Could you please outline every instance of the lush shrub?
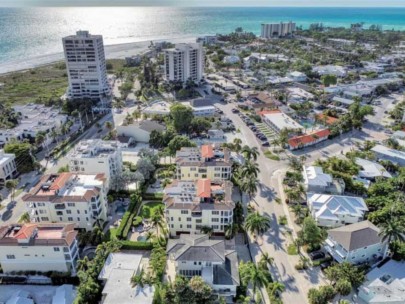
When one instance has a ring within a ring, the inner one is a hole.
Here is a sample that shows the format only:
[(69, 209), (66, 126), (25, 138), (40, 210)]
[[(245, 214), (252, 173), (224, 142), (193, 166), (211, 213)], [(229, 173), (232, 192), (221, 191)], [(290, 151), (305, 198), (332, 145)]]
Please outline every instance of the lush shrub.
[(129, 219), (131, 215), (131, 212), (127, 211), (128, 212), (125, 212), (121, 220), (120, 225), (117, 230), (116, 235), (118, 239), (122, 239), (126, 238), (127, 235), (124, 235), (124, 230), (126, 227)]
[(126, 241), (121, 241), (122, 247), (120, 247), (124, 250), (152, 250), (153, 246), (152, 243), (148, 242), (136, 241), (132, 241), (124, 240)]
[(133, 220), (133, 226), (138, 226), (142, 223), (143, 219), (142, 217), (138, 216), (136, 216)]

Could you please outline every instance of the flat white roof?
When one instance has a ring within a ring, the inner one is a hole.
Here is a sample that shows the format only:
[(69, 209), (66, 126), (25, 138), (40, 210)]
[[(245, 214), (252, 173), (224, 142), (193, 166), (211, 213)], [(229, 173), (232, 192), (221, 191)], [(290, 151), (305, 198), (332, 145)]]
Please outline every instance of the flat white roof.
[(107, 281), (102, 292), (104, 299), (103, 304), (152, 304), (154, 292), (154, 287), (147, 285), (143, 287), (137, 286), (133, 287), (131, 280), (134, 274), (136, 274), (139, 269), (142, 258), (142, 255), (137, 254), (117, 253), (111, 253), (107, 259), (102, 270), (99, 275), (99, 279)]
[(83, 196), (88, 190), (92, 190), (96, 187), (98, 187), (102, 188), (103, 182), (102, 180), (96, 179), (96, 174), (79, 174), (77, 175), (78, 179), (73, 182), (72, 186), (68, 187), (64, 186), (65, 187), (61, 188), (58, 195), (61, 196)]
[(280, 112), (281, 113), (274, 113), (264, 114), (265, 118), (271, 122), (273, 124), (280, 130), (285, 129), (283, 128), (294, 129), (303, 129), (303, 127), (298, 123), (290, 117), (284, 113)]

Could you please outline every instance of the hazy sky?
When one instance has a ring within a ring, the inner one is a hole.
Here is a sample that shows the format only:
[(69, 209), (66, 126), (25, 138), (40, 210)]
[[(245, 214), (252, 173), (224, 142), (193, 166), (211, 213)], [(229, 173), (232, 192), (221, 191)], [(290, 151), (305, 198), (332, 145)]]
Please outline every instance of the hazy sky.
[(405, 0), (0, 0), (0, 6), (70, 6), (154, 6), (330, 6), (334, 7), (355, 6), (363, 6), (367, 7), (374, 6), (384, 7), (385, 6), (405, 6)]

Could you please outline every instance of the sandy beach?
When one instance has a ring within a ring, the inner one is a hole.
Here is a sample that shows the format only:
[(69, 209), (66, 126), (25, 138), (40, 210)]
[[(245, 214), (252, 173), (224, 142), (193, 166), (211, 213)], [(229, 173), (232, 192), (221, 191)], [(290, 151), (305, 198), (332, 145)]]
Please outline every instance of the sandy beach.
[[(0, 63), (0, 74), (6, 74), (12, 72), (30, 69), (41, 66), (46, 65), (63, 60), (64, 56), (62, 52), (60, 53), (41, 55), (23, 60), (4, 62), (6, 63)], [(105, 45), (105, 51), (107, 59), (121, 59), (141, 53), (146, 50), (147, 50), (151, 40), (144, 41), (112, 45)], [(195, 42), (196, 38), (195, 36), (191, 37), (184, 37), (176, 38), (160, 39), (152, 40), (152, 41), (156, 42), (161, 41), (167, 41), (173, 43), (179, 43), (183, 42), (187, 43), (191, 42)]]

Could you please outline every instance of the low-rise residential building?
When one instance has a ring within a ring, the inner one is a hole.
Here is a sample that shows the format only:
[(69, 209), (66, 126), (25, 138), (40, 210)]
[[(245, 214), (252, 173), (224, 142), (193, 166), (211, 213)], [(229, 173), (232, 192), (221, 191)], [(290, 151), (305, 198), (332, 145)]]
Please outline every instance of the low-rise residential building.
[(313, 94), (302, 89), (297, 87), (287, 88), (288, 95), (287, 102), (294, 103), (299, 103), (312, 100), (314, 97), (314, 95)]
[(401, 262), (390, 260), (382, 265), (371, 270), (366, 276), (366, 281), (358, 288), (358, 297), (367, 304), (400, 304), (405, 303), (405, 262)]
[(304, 128), (298, 123), (293, 119), (284, 113), (279, 110), (274, 110), (272, 111), (265, 111), (263, 115), (262, 114), (263, 120), (264, 122), (276, 132), (278, 133), (282, 130), (285, 129), (294, 130), (295, 132), (299, 132), (303, 131)]
[(224, 63), (227, 64), (236, 64), (240, 62), (240, 60), (239, 56), (235, 55), (228, 55), (230, 56), (225, 56), (223, 60)]
[(135, 121), (129, 124), (123, 123), (116, 128), (118, 136), (124, 136), (133, 138), (137, 142), (145, 143), (149, 143), (150, 135), (154, 130), (157, 131), (162, 132), (167, 128), (161, 124), (155, 121), (151, 120), (141, 120), (139, 121)]
[(361, 178), (373, 181), (378, 177), (391, 178), (392, 176), (383, 166), (375, 162), (364, 159), (359, 158), (355, 158), (355, 162), (360, 168), (358, 176)]
[(64, 173), (59, 174), (48, 174), (43, 176), (35, 187), (28, 193), (24, 195), (23, 200), (26, 204), (31, 221), (35, 223), (42, 222), (67, 222), (76, 223), (79, 229), (92, 230), (94, 225), (98, 221), (107, 221), (107, 181), (104, 173), (96, 174)]
[(78, 232), (73, 229), (76, 227), (75, 223), (29, 223), (24, 225), (18, 224), (14, 224), (0, 227), (0, 262), (4, 273), (23, 271), (35, 271), (46, 272), (50, 271), (65, 272), (71, 272), (74, 276), (76, 273), (76, 264), (79, 256), (76, 237)]
[(288, 140), (288, 145), (290, 150), (294, 150), (303, 148), (314, 145), (318, 143), (328, 139), (330, 132), (328, 129), (324, 129), (320, 130), (317, 130), (310, 133), (293, 137)]
[(14, 128), (6, 129), (0, 129), (0, 147), (13, 140), (21, 141), (27, 139), (31, 141), (34, 141), (37, 134), (42, 133), (45, 135), (45, 139), (43, 143), (43, 147), (49, 145), (53, 139), (50, 135), (53, 130), (58, 131), (63, 124), (67, 121), (68, 115), (60, 114), (60, 110), (37, 104), (29, 104), (21, 106), (14, 106), (14, 111), (18, 119), (18, 123)]
[(404, 146), (405, 148), (405, 131), (397, 130), (399, 131), (395, 131), (392, 135), (391, 138), (395, 140), (400, 146)]
[(201, 42), (205, 45), (213, 45), (217, 43), (218, 43), (218, 37), (215, 35), (206, 35), (208, 36), (198, 37), (196, 40), (197, 43), (201, 43)]
[(193, 111), (193, 115), (195, 116), (202, 117), (213, 116), (215, 113), (216, 109), (213, 105), (213, 101), (211, 99), (207, 98), (199, 98), (201, 99), (197, 99), (190, 101), (189, 105), (190, 105)]
[(368, 221), (363, 221), (361, 222), (328, 230), (328, 236), (325, 242), (325, 250), (339, 263), (348, 262), (352, 264), (355, 264), (367, 262), (372, 264), (387, 257), (388, 245), (388, 241), (383, 241), (380, 235), (380, 229)]
[(17, 169), (15, 159), (15, 154), (5, 153), (4, 150), (0, 149), (0, 190), (4, 187), (7, 180), (12, 179), (17, 175)]
[(383, 160), (391, 161), (393, 163), (397, 164), (401, 166), (405, 166), (405, 152), (389, 148), (382, 145), (376, 145), (370, 150), (375, 153), (377, 158)]
[(305, 82), (307, 81), (307, 77), (306, 74), (298, 71), (292, 71), (294, 72), (289, 72), (286, 76), (293, 80), (295, 82)]
[(227, 149), (214, 149), (212, 145), (203, 145), (199, 148), (192, 148), (184, 147), (176, 153), (176, 179), (183, 180), (195, 180), (207, 178), (213, 180), (227, 180), (231, 178), (231, 170), (232, 164), (230, 160), (230, 151)]
[(352, 99), (345, 98), (337, 96), (335, 96), (332, 98), (332, 102), (336, 103), (341, 106), (347, 108), (354, 103), (354, 100)]
[(326, 227), (338, 227), (345, 225), (359, 222), (363, 220), (365, 214), (368, 210), (367, 206), (361, 197), (330, 195), (314, 193), (307, 193), (307, 204), (312, 216), (319, 226)]
[(201, 276), (207, 284), (211, 286), (214, 294), (224, 297), (229, 298), (236, 296), (236, 289), (240, 284), (238, 268), (238, 258), (234, 246), (227, 246), (224, 240), (210, 240), (207, 235), (188, 235), (182, 234), (179, 239), (169, 239), (167, 247), (168, 263), (173, 263), (176, 273), (185, 277), (190, 278), (194, 276)]
[(317, 73), (322, 76), (323, 75), (333, 75), (339, 77), (344, 77), (347, 75), (347, 71), (344, 67), (335, 65), (326, 65), (324, 66), (317, 66), (312, 69), (314, 71), (313, 72)]
[(110, 188), (115, 178), (119, 176), (122, 172), (122, 159), (121, 144), (117, 141), (104, 141), (100, 139), (91, 139), (87, 140), (83, 140), (76, 145), (67, 156), (70, 172), (90, 173), (92, 174), (103, 173), (107, 179)]
[(194, 181), (175, 180), (165, 188), (163, 202), (165, 205), (165, 213), (171, 236), (194, 233), (200, 233), (202, 227), (210, 227), (214, 234), (223, 234), (226, 226), (233, 222), (233, 210), (235, 205), (231, 198), (232, 192), (232, 183), (229, 181), (221, 181), (215, 182), (208, 179), (201, 179)]
[(171, 104), (165, 101), (156, 101), (151, 103), (142, 110), (143, 113), (149, 115), (167, 116), (168, 115), (170, 114), (170, 110)]
[(133, 284), (131, 280), (133, 276), (141, 273), (143, 266), (142, 255), (138, 254), (122, 253), (110, 253), (98, 277), (98, 279), (102, 281), (104, 285), (102, 292), (101, 304), (152, 304), (154, 292), (155, 290), (153, 286), (147, 285)]
[(324, 173), (322, 167), (312, 166), (304, 166), (303, 171), (304, 185), (306, 192), (315, 193), (337, 194), (338, 195), (343, 194), (345, 185), (343, 180), (334, 180), (330, 174)]

